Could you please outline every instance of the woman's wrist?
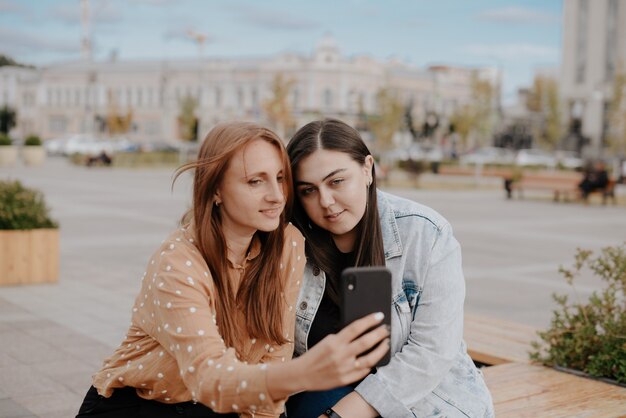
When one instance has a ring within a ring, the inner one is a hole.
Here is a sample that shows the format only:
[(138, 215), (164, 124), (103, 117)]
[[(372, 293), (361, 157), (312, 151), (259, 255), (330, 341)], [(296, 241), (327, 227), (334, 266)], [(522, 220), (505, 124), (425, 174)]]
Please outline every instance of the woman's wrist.
[(289, 361), (272, 363), (268, 365), (266, 377), (266, 383), (268, 391), (273, 400), (284, 399), (296, 393), (309, 390), (306, 377), (306, 368), (301, 357), (298, 357)]

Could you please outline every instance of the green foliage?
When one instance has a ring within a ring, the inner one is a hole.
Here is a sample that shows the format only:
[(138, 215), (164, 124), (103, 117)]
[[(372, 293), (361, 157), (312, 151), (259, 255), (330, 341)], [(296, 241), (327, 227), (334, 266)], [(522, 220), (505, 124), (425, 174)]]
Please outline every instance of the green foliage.
[(377, 150), (381, 151), (393, 148), (393, 137), (396, 132), (402, 128), (405, 116), (405, 110), (404, 106), (392, 91), (388, 88), (382, 88), (377, 93), (377, 114), (369, 117), (369, 126), (376, 140)]
[(35, 68), (34, 66), (30, 65), (26, 65), (15, 61), (15, 60), (8, 56), (3, 54), (0, 54), (0, 67), (5, 66), (14, 66), (28, 68)]
[(0, 134), (0, 146), (8, 146), (12, 145), (12, 141), (10, 137), (8, 135), (1, 133)]
[(41, 140), (38, 136), (34, 135), (33, 135), (26, 137), (24, 144), (26, 146), (40, 146), (42, 145), (42, 141)]
[(19, 181), (0, 181), (0, 230), (26, 230), (42, 228), (57, 228), (58, 224), (49, 218), (49, 210), (45, 204), (42, 193), (38, 191), (24, 187)]
[(196, 116), (196, 111), (198, 107), (198, 100), (192, 96), (189, 95), (182, 98), (179, 103), (180, 107), (180, 112), (178, 119), (179, 134), (180, 138), (186, 141), (197, 141), (198, 119)]
[(554, 309), (550, 329), (537, 333), (543, 342), (533, 342), (534, 351), (530, 357), (547, 365), (565, 367), (580, 370), (593, 376), (613, 379), (621, 383), (626, 383), (626, 243), (621, 245), (603, 248), (597, 257), (592, 251), (578, 249), (573, 266), (569, 268), (560, 267), (559, 271), (577, 295), (574, 281), (583, 271), (590, 272), (607, 284), (601, 292), (593, 292), (585, 304), (577, 297), (577, 302), (570, 302), (567, 295), (552, 295), (559, 308)]

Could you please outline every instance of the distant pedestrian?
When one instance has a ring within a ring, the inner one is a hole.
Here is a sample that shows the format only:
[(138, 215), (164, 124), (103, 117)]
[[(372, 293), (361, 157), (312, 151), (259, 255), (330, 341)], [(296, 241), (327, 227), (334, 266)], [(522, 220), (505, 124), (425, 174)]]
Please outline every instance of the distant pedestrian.
[[(389, 348), (384, 340), (390, 333), (380, 326), (362, 336), (364, 332), (380, 323), (380, 315), (371, 315), (353, 323), (337, 334), (325, 339), (307, 354), (293, 360), (295, 309), (305, 262), (303, 237), (294, 226), (287, 224), (285, 211), (292, 201), (291, 171), (282, 141), (272, 131), (250, 123), (229, 123), (216, 126), (207, 136), (200, 149), (197, 161), (181, 167), (176, 175), (194, 169), (192, 209), (182, 218), (181, 227), (164, 240), (150, 259), (141, 280), (141, 289), (133, 305), (131, 323), (124, 340), (93, 377), (93, 383), (80, 408), (78, 417), (144, 418), (177, 417), (279, 417), (288, 396), (299, 391), (330, 389), (363, 378)], [(375, 346), (371, 353), (356, 357)]]
[(591, 193), (597, 190), (602, 190), (606, 188), (609, 182), (608, 172), (603, 161), (600, 160), (588, 166), (585, 171), (583, 179), (578, 186), (580, 190), (582, 199), (587, 200), (590, 193)]

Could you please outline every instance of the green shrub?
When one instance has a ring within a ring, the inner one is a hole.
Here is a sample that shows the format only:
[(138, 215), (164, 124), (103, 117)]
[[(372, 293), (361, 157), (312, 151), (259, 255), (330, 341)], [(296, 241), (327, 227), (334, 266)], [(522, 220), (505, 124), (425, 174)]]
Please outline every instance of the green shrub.
[(25, 230), (43, 228), (57, 228), (58, 224), (49, 218), (49, 210), (45, 204), (43, 194), (38, 191), (24, 187), (19, 181), (0, 181), (0, 230)]
[(579, 370), (596, 377), (609, 378), (621, 383), (626, 383), (626, 244), (603, 248), (596, 257), (592, 251), (577, 249), (574, 265), (569, 269), (562, 267), (558, 269), (577, 296), (574, 280), (583, 270), (589, 272), (606, 283), (602, 292), (593, 292), (586, 303), (581, 302), (579, 297), (576, 302), (570, 303), (567, 295), (552, 295), (559, 308), (554, 310), (550, 328), (542, 332), (537, 332), (543, 342), (533, 342), (534, 351), (530, 358), (551, 366), (559, 366)]
[(12, 145), (12, 141), (10, 137), (8, 135), (0, 133), (0, 146), (8, 146)]
[(38, 136), (34, 135), (33, 135), (26, 137), (24, 144), (26, 146), (40, 146), (42, 145), (42, 141), (41, 140)]

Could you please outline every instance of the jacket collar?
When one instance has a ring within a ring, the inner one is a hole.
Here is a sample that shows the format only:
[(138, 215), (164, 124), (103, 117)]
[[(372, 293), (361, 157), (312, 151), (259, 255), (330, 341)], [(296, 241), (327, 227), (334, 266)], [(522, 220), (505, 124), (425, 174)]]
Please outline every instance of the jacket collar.
[(378, 207), (383, 239), (385, 258), (388, 259), (402, 255), (403, 250), (398, 227), (396, 222), (394, 210), (385, 193), (378, 190), (377, 193)]

